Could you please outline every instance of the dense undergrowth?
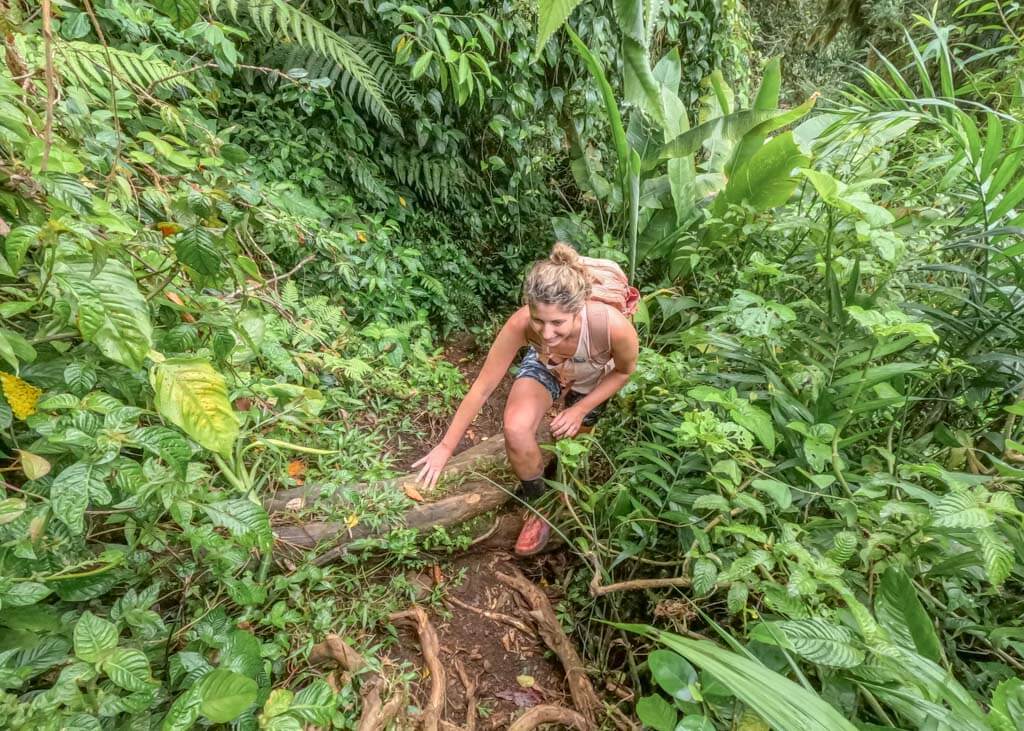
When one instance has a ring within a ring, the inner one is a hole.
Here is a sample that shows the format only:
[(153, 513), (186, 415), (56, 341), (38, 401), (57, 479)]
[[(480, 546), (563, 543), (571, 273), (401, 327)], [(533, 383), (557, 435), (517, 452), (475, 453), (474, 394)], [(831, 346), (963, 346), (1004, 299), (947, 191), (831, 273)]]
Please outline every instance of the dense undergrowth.
[[(5, 12), (6, 62), (0, 82), (0, 343), (5, 496), (0, 505), (0, 725), (10, 728), (183, 728), (231, 723), (241, 728), (354, 727), (359, 679), (336, 692), (304, 668), (307, 649), (327, 631), (342, 631), (375, 655), (379, 619), (415, 596), (404, 580), (372, 580), (458, 544), (458, 537), (394, 531), (332, 567), (275, 564), (272, 528), (260, 497), (307, 480), (334, 487), (389, 476), (406, 440), (437, 428), (466, 387), (438, 347), (447, 334), (469, 330), (485, 343), (498, 314), (513, 307), (523, 267), (557, 236), (630, 265), (648, 294), (636, 321), (646, 344), (638, 371), (594, 440), (562, 443), (562, 489), (574, 494), (575, 513), (561, 526), (581, 560), (565, 614), (593, 667), (638, 691), (637, 715), (653, 729), (814, 728), (835, 713), (862, 728), (1021, 729), (1024, 706), (1023, 500), (1024, 332), (1022, 49), (1017, 5), (969, 4), (936, 17), (901, 18), (907, 32), (871, 54), (855, 85), (780, 103), (783, 68), (754, 56), (749, 20), (739, 3), (540, 5), (505, 2), (433, 5), (88, 0), (14, 4)], [(380, 493), (346, 508), (340, 520), (387, 525), (409, 502), (403, 494)], [(693, 642), (697, 633), (729, 651)]]

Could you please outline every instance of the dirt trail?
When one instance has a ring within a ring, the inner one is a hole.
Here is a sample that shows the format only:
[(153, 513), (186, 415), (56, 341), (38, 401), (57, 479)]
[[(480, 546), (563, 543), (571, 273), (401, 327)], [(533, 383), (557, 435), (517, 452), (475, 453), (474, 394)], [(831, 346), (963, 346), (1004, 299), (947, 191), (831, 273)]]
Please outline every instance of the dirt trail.
[[(435, 524), (449, 524), (454, 515), (479, 516), (497, 507), (497, 516), (468, 552), (423, 572), (406, 574), (411, 584), (421, 590), (417, 603), (390, 616), (399, 640), (388, 651), (381, 676), (361, 676), (363, 717), (358, 731), (423, 728), (429, 731), (488, 731), (492, 729), (575, 728), (640, 728), (618, 713), (611, 719), (595, 692), (578, 655), (559, 624), (555, 609), (562, 598), (560, 589), (545, 585), (543, 577), (563, 575), (568, 557), (557, 550), (524, 560), (510, 553), (526, 511), (508, 500), (500, 488), (469, 479), (447, 494), (428, 494), (406, 514), (406, 525), (424, 530)], [(500, 421), (512, 379), (507, 377), (470, 429), (449, 466), (449, 473), (468, 473), (497, 458), (504, 463)], [(275, 514), (275, 533), (280, 547), (306, 551), (328, 536), (338, 536), (338, 525), (312, 522), (298, 514), (308, 501), (299, 488), (274, 495), (266, 504)], [(471, 384), (483, 364), (467, 343), (455, 342), (445, 353)], [(404, 441), (402, 467), (406, 468), (440, 438), (437, 425), (432, 423), (421, 443)], [(335, 658), (340, 668), (352, 671), (365, 662), (350, 648)], [(399, 668), (412, 666), (417, 678), (407, 686), (398, 681)], [(334, 560), (345, 552), (341, 545), (319, 556), (317, 563)], [(408, 474), (393, 481), (396, 489), (413, 478)], [(313, 654), (332, 654), (322, 647)]]

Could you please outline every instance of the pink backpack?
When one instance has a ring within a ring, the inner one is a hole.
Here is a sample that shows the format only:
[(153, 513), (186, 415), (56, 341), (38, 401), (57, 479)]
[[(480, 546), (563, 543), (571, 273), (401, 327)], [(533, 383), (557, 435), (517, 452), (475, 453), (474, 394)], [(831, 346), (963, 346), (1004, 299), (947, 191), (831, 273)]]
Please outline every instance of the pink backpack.
[(630, 285), (627, 277), (619, 265), (612, 260), (593, 258), (581, 256), (581, 260), (591, 275), (592, 287), (591, 299), (610, 305), (628, 317), (634, 314), (640, 298), (639, 290)]

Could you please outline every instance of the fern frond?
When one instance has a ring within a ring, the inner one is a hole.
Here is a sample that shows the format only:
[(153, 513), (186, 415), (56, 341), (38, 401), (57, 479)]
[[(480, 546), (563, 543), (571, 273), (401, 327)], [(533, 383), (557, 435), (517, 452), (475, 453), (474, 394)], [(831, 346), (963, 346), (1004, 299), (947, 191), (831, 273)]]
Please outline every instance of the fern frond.
[(198, 89), (174, 68), (156, 56), (146, 57), (136, 53), (114, 48), (105, 49), (101, 45), (78, 41), (59, 43), (56, 47), (58, 68), (63, 78), (72, 78), (89, 91), (104, 93), (108, 92), (111, 79), (118, 87), (127, 88), (167, 90), (183, 95), (187, 91), (199, 95)]
[(211, 0), (212, 10), (217, 14), (223, 5), (236, 22), (240, 19), (240, 4), (246, 7), (249, 20), (261, 34), (270, 39), (292, 43), (330, 59), (340, 67), (350, 80), (343, 90), (382, 122), (396, 131), (400, 131), (399, 122), (391, 107), (381, 81), (352, 39), (338, 34), (308, 14), (279, 0)]

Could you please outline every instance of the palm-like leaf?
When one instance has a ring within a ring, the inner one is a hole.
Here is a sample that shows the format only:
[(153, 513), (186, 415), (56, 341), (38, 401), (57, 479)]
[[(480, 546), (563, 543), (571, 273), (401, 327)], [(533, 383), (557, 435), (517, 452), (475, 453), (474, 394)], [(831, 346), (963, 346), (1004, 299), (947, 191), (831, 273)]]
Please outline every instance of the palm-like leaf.
[(381, 65), (367, 58), (367, 45), (359, 40), (340, 35), (306, 13), (279, 0), (224, 0), (210, 0), (214, 12), (219, 12), (223, 4), (234, 20), (241, 19), (243, 5), (250, 21), (260, 33), (269, 39), (292, 43), (331, 60), (338, 65), (347, 78), (347, 82), (342, 84), (343, 91), (385, 124), (396, 130), (401, 129), (398, 119), (393, 111), (386, 91), (374, 69), (379, 73)]

